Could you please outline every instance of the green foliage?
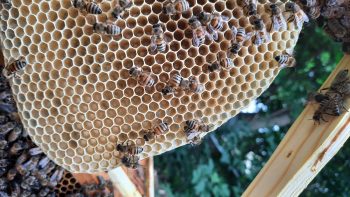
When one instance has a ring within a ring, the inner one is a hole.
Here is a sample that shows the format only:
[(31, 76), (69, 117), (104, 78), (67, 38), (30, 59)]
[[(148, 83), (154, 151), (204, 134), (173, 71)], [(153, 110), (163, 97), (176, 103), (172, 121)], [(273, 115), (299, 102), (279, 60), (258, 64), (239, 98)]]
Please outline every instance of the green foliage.
[[(206, 137), (201, 145), (196, 147), (185, 146), (154, 158), (160, 181), (159, 189), (166, 191), (168, 197), (175, 196), (187, 197), (198, 196), (240, 196), (267, 161), (283, 137), (290, 125), (284, 127), (262, 128), (255, 130), (250, 129), (249, 123), (239, 118), (233, 118), (227, 123), (220, 127), (217, 132), (212, 133)], [(304, 36), (300, 39), (295, 51), (295, 55), (298, 63), (295, 69), (284, 69), (265, 93), (259, 97), (258, 102), (267, 106), (267, 110), (258, 112), (257, 115), (268, 120), (271, 113), (283, 109), (288, 109), (292, 117), (296, 118), (305, 106), (307, 93), (316, 91), (333, 69), (342, 56), (340, 45), (331, 41), (314, 23), (304, 30)], [(346, 146), (338, 155), (317, 177), (304, 192), (302, 196), (346, 196), (350, 191), (346, 181), (350, 174), (350, 161), (346, 155), (350, 155), (350, 146)]]

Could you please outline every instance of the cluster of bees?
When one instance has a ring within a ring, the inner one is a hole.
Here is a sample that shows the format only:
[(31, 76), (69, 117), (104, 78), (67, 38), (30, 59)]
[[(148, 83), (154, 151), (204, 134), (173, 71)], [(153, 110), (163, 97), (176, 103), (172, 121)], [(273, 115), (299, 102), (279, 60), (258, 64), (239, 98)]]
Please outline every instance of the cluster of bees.
[(350, 2), (345, 0), (298, 0), (298, 2), (310, 17), (310, 18), (317, 19), (318, 23), (322, 26), (324, 30), (334, 41), (343, 43), (343, 51), (346, 53), (350, 53)]
[[(349, 69), (344, 69), (339, 72), (331, 83), (330, 87), (322, 89), (320, 92), (311, 94), (309, 100), (319, 103), (318, 109), (314, 112), (313, 119), (316, 122), (321, 123), (321, 121), (327, 122), (323, 115), (336, 116), (340, 116), (343, 112), (348, 111), (344, 105), (345, 101), (350, 95), (350, 84)], [(327, 91), (324, 93), (322, 92)]]
[(9, 196), (56, 196), (54, 188), (61, 179), (64, 171), (65, 170), (55, 164), (42, 152), (40, 148), (35, 146), (30, 139), (27, 133), (22, 126), (16, 112), (17, 110), (6, 78), (0, 76), (0, 178), (0, 196), (4, 197)]

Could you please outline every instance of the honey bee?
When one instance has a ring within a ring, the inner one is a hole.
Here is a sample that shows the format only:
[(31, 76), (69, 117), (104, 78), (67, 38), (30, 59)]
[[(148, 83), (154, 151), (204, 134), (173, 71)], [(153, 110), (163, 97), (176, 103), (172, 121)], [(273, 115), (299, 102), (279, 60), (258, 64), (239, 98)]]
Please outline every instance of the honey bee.
[(196, 18), (198, 17), (192, 17), (189, 19), (189, 23), (192, 30), (193, 34), (192, 42), (193, 46), (198, 47), (203, 44), (204, 44), (206, 38), (210, 39), (208, 40), (213, 40), (213, 38), (211, 34), (202, 26), (200, 21)]
[(189, 86), (189, 81), (185, 79), (178, 74), (174, 74), (169, 80), (168, 83), (162, 91), (163, 95), (166, 95), (173, 92), (178, 89), (187, 89)]
[(135, 155), (126, 155), (128, 156), (123, 156), (121, 161), (123, 164), (125, 166), (129, 168), (131, 168), (136, 169), (139, 165), (139, 156)]
[(132, 168), (137, 168), (138, 166), (139, 157), (137, 155), (141, 153), (143, 150), (143, 148), (141, 147), (136, 146), (136, 145), (133, 141), (129, 140), (128, 140), (120, 144), (118, 144), (116, 148), (117, 150), (118, 151), (124, 153), (124, 155), (121, 160), (123, 164), (127, 167)]
[(27, 144), (25, 142), (21, 141), (18, 141), (14, 143), (11, 147), (9, 151), (9, 154), (12, 155), (16, 155), (22, 150), (26, 148), (27, 148)]
[(306, 8), (306, 11), (308, 15), (311, 19), (317, 19), (321, 14), (321, 8), (320, 6), (316, 6), (314, 7)]
[(188, 78), (189, 82), (188, 91), (193, 93), (198, 94), (202, 93), (204, 90), (204, 86), (201, 84), (199, 82), (195, 76), (191, 76), (190, 78), (189, 76), (189, 80)]
[(172, 16), (172, 17), (185, 12), (189, 10), (189, 3), (185, 0), (169, 0), (171, 1), (166, 1), (164, 6), (163, 7), (163, 12), (164, 14)]
[(167, 43), (170, 42), (170, 36), (169, 38), (166, 34), (165, 36), (162, 26), (158, 23), (153, 25), (152, 33), (151, 42), (150, 48), (153, 53), (157, 51), (163, 53), (166, 51), (167, 47)]
[(81, 10), (82, 11), (86, 11), (87, 13), (94, 14), (102, 14), (102, 10), (96, 3), (92, 2), (85, 2), (85, 0), (72, 0), (72, 3), (74, 7)]
[(324, 88), (321, 90), (329, 90), (329, 91), (337, 93), (343, 96), (349, 96), (350, 94), (350, 79), (348, 73), (349, 73), (348, 69), (344, 69), (337, 74), (331, 84), (330, 87)]
[(10, 142), (13, 142), (17, 140), (21, 134), (22, 133), (22, 129), (19, 127), (15, 127), (9, 134), (7, 139), (9, 143)]
[(293, 56), (289, 54), (285, 51), (284, 53), (283, 51), (283, 54), (276, 56), (274, 58), (278, 63), (281, 68), (290, 67), (294, 67), (296, 65), (296, 61), (294, 57)]
[(313, 116), (313, 119), (314, 121), (319, 123), (320, 125), (321, 120), (325, 122), (327, 122), (327, 120), (322, 116), (325, 115), (335, 116), (339, 116), (344, 112), (344, 108), (346, 112), (347, 110), (343, 104), (343, 97), (338, 94), (333, 94), (332, 98), (328, 95), (323, 98), (320, 100), (319, 101), (320, 105), (318, 109), (315, 112)]
[(24, 57), (21, 57), (20, 59), (13, 61), (7, 65), (6, 66), (3, 70), (2, 72), (3, 76), (4, 76), (8, 79), (12, 78), (13, 77), (18, 78), (17, 73), (24, 69), (24, 68), (27, 64), (26, 59), (25, 61)]
[(320, 6), (321, 4), (322, 3), (318, 0), (300, 0), (300, 3), (305, 6), (308, 7)]
[(327, 6), (323, 8), (322, 9), (321, 15), (327, 18), (340, 18), (345, 15), (346, 15), (347, 12), (345, 7), (332, 6), (328, 7)]
[(50, 160), (47, 156), (44, 156), (38, 163), (39, 168), (43, 169), (44, 168), (49, 164)]
[(12, 3), (12, 1), (10, 0), (0, 0), (0, 3), (3, 4), (7, 4), (11, 5)]
[(265, 24), (261, 18), (256, 16), (253, 20), (253, 24), (255, 32), (253, 40), (253, 43), (258, 46), (264, 43), (269, 42), (271, 41), (270, 35), (266, 30)]
[(240, 4), (243, 6), (244, 14), (249, 16), (254, 15), (258, 14), (257, 13), (257, 1), (255, 0), (241, 0)]
[(14, 179), (17, 174), (17, 170), (14, 168), (10, 169), (7, 173), (7, 179), (8, 181), (12, 181)]
[(200, 21), (202, 25), (208, 27), (210, 30), (215, 31), (221, 31), (224, 25), (224, 23), (228, 21), (229, 19), (229, 17), (218, 14), (220, 13), (215, 12), (209, 13), (205, 12), (201, 12), (198, 16), (198, 20)]
[(232, 68), (233, 66), (234, 68), (234, 63), (233, 59), (225, 57), (220, 57), (219, 53), (218, 55), (217, 53), (217, 58), (216, 62), (215, 62), (208, 66), (208, 70), (211, 72), (213, 72), (217, 70), (220, 70), (222, 68), (226, 70), (228, 70)]
[(246, 33), (245, 28), (240, 27), (238, 29), (234, 26), (231, 27), (232, 35), (231, 42), (231, 46), (228, 50), (226, 55), (230, 57), (235, 55), (238, 54), (239, 51), (241, 47), (243, 42), (250, 39), (252, 36), (252, 32)]
[(169, 131), (169, 128), (167, 123), (165, 122), (161, 122), (161, 123), (151, 129), (145, 134), (144, 133), (143, 139), (144, 137), (145, 141), (153, 140), (154, 139), (158, 136), (164, 134)]
[(96, 33), (105, 34), (109, 35), (116, 36), (120, 34), (121, 34), (122, 30), (120, 27), (112, 23), (107, 22), (105, 23), (95, 23), (93, 26), (93, 28)]
[(197, 145), (202, 141), (201, 134), (209, 132), (210, 128), (210, 126), (206, 125), (202, 120), (198, 120), (194, 119), (195, 120), (187, 120), (185, 123), (185, 125), (184, 130), (187, 136), (187, 140), (193, 145)]
[(129, 154), (134, 155), (140, 154), (143, 150), (143, 148), (141, 147), (136, 146), (136, 145), (133, 141), (129, 140), (126, 141), (121, 144), (118, 144), (116, 148), (118, 152), (119, 151), (120, 152)]
[(324, 28), (329, 28), (329, 29), (333, 34), (336, 38), (343, 39), (347, 33), (347, 29), (338, 21), (340, 20), (334, 19), (328, 19), (328, 21)]
[(144, 86), (151, 87), (155, 84), (155, 80), (152, 77), (150, 73), (142, 71), (142, 69), (137, 67), (131, 67), (129, 71), (130, 76), (138, 81), (139, 85)]
[(119, 0), (117, 4), (114, 8), (111, 14), (113, 18), (118, 19), (122, 18), (121, 15), (125, 15), (124, 14), (127, 10), (128, 9), (133, 5), (133, 2), (130, 0)]
[(275, 31), (285, 30), (287, 28), (287, 24), (285, 19), (283, 15), (281, 10), (277, 4), (271, 4), (270, 7), (272, 15), (271, 16), (272, 22), (270, 30), (270, 32)]
[(291, 14), (287, 20), (288, 24), (289, 23), (293, 22), (298, 28), (299, 29), (301, 29), (304, 22), (309, 22), (309, 18), (308, 17), (300, 7), (296, 3), (292, 2), (287, 2), (285, 5), (285, 10), (286, 12), (290, 12)]
[(0, 134), (5, 135), (8, 133), (16, 127), (16, 123), (12, 122), (9, 122), (3, 125), (1, 125), (0, 130)]

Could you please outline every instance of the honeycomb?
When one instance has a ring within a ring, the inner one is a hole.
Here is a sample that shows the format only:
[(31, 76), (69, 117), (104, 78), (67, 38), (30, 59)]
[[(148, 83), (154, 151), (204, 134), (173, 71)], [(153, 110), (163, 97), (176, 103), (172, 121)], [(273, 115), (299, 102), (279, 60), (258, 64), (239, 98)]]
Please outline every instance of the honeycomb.
[(79, 193), (81, 189), (81, 185), (80, 184), (75, 178), (71, 172), (65, 171), (61, 180), (55, 188), (56, 196), (61, 197), (68, 196), (74, 194)]
[[(207, 68), (209, 63), (216, 60), (216, 53), (229, 49), (232, 33), (229, 26), (244, 27), (248, 33), (253, 31), (249, 18), (244, 15), (242, 7), (234, 0), (221, 1), (209, 0), (188, 0), (190, 7), (189, 11), (173, 18), (162, 13), (163, 1), (147, 0), (136, 0), (124, 19), (112, 20), (110, 14), (115, 3), (111, 1), (95, 1), (104, 10), (102, 15), (86, 14), (73, 7), (70, 0), (12, 0), (12, 6), (2, 4), (0, 25), (1, 31), (2, 50), (7, 61), (24, 57), (28, 64), (17, 78), (10, 79), (13, 93), (24, 125), (32, 139), (54, 162), (72, 172), (94, 172), (107, 171), (120, 165), (121, 154), (116, 149), (116, 145), (130, 139), (144, 148), (140, 158), (157, 155), (188, 143), (183, 128), (186, 120), (202, 118), (205, 123), (214, 125), (213, 130), (234, 116), (267, 88), (281, 69), (273, 57), (282, 53), (285, 49), (293, 50), (301, 31), (291, 22), (286, 31), (271, 33), (271, 41), (259, 46), (254, 46), (250, 40), (245, 42), (234, 60), (235, 66), (230, 69), (209, 73)], [(203, 45), (195, 48), (192, 44), (192, 33), (187, 20), (194, 14), (198, 14), (203, 11), (210, 12), (214, 11), (229, 17), (218, 37), (218, 41), (207, 40)], [(196, 76), (206, 89), (200, 94), (189, 94), (181, 91), (171, 95), (163, 96), (161, 92), (171, 76), (176, 73), (185, 78)], [(171, 38), (166, 52), (153, 54), (148, 49), (151, 41), (152, 25), (158, 22), (165, 25), (165, 34)], [(133, 66), (141, 67), (152, 74), (156, 82), (154, 86), (145, 88), (139, 85), (135, 79), (129, 77), (128, 70)], [(142, 138), (141, 131), (151, 129), (155, 120), (162, 120), (169, 124), (170, 131), (150, 141), (136, 140)], [(92, 26), (96, 22), (104, 22), (108, 20), (113, 22), (122, 28), (122, 34), (115, 37), (94, 33)], [(258, 13), (268, 28), (271, 23), (271, 15), (266, 7), (270, 2), (263, 0), (258, 2)], [(284, 2), (277, 2), (284, 11)]]

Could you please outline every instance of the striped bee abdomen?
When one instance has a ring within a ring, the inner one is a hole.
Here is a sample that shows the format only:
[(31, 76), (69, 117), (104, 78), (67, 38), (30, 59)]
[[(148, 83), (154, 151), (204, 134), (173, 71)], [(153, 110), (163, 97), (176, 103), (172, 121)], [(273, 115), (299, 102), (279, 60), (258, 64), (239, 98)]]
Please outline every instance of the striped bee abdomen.
[(86, 7), (86, 11), (91, 14), (102, 14), (102, 10), (97, 4), (93, 3), (87, 3)]

